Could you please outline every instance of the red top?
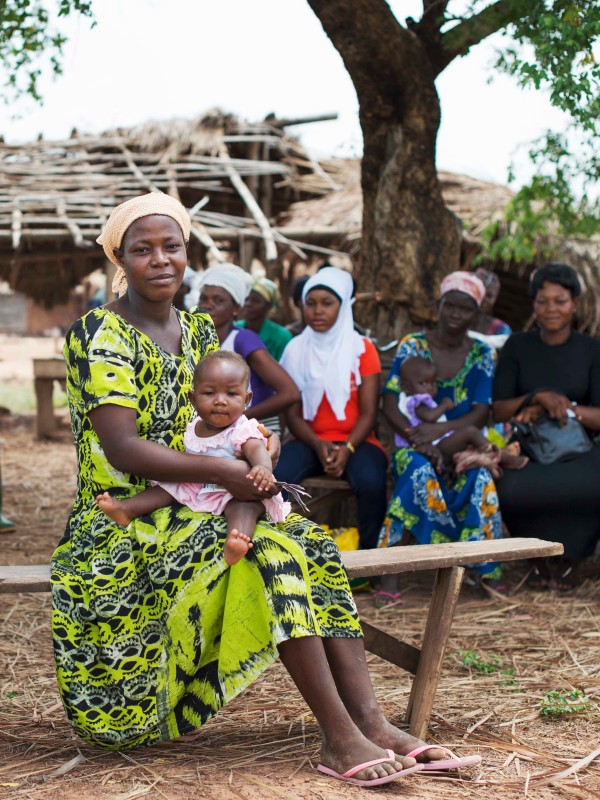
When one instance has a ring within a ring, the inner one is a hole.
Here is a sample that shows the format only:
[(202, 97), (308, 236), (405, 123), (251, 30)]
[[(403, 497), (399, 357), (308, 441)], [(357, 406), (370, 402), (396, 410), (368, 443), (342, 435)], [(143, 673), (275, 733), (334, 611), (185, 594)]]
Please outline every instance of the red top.
[[(354, 373), (350, 380), (350, 396), (345, 409), (345, 419), (341, 420), (337, 419), (326, 396), (324, 396), (313, 420), (306, 420), (318, 438), (326, 441), (343, 442), (348, 440), (350, 432), (354, 427), (359, 417), (359, 405), (358, 390)], [(359, 369), (361, 378), (370, 375), (381, 373), (381, 366), (379, 357), (375, 346), (369, 339), (363, 338), (365, 345), (365, 350), (360, 358)], [(386, 452), (372, 430), (364, 441), (374, 444)]]

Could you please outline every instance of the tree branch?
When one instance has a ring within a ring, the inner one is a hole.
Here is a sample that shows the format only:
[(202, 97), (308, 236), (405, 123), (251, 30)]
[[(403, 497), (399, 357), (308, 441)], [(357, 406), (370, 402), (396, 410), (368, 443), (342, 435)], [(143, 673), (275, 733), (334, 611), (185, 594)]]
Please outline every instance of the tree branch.
[(345, 0), (306, 0), (321, 23), (325, 32), (339, 53), (356, 89), (360, 104), (372, 105), (375, 98), (386, 96), (392, 87), (397, 88), (405, 72), (411, 69), (411, 55), (417, 42), (416, 37), (399, 23), (386, 2), (382, 0), (352, 0), (351, 5)]
[(436, 65), (436, 74), (440, 73), (454, 58), (466, 54), (471, 47), (479, 43), (492, 34), (504, 28), (509, 24), (528, 15), (527, 3), (522, 0), (497, 0), (477, 14), (462, 21), (442, 36), (442, 58)]

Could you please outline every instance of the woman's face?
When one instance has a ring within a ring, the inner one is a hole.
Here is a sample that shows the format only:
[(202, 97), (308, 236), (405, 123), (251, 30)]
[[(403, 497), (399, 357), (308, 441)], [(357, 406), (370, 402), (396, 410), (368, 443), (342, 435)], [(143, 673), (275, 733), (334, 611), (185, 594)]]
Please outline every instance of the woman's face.
[(573, 298), (569, 290), (559, 284), (545, 281), (537, 293), (533, 301), (535, 318), (541, 329), (550, 332), (557, 332), (572, 327), (573, 321), (578, 305), (578, 300)]
[(260, 294), (254, 290), (251, 290), (244, 305), (244, 317), (247, 322), (260, 321), (266, 319), (268, 313), (272, 305)]
[(181, 285), (187, 262), (187, 251), (181, 230), (177, 222), (170, 217), (162, 215), (153, 215), (140, 218), (132, 223), (125, 233), (120, 247), (113, 252), (125, 270), (129, 289), (149, 300), (155, 301), (172, 299)]
[(234, 300), (232, 296), (223, 287), (204, 285), (201, 290), (199, 301), (199, 305), (203, 307), (211, 317), (216, 328), (218, 328), (228, 323), (232, 323), (239, 313), (241, 308)]
[(303, 309), (303, 315), (306, 324), (316, 332), (327, 332), (335, 323), (338, 317), (341, 304), (340, 300), (332, 293), (324, 289), (313, 289), (308, 294), (304, 302)]
[(464, 333), (475, 324), (479, 311), (476, 301), (472, 297), (465, 293), (457, 290), (452, 290), (443, 295), (440, 301), (439, 310), (439, 323), (442, 330), (453, 333)]

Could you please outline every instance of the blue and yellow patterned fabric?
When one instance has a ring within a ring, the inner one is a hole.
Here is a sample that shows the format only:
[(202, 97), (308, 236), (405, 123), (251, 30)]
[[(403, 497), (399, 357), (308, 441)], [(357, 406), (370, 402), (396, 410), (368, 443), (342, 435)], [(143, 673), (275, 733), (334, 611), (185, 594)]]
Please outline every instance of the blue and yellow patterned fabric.
[[(496, 487), (488, 469), (473, 469), (461, 474), (449, 488), (439, 477), (428, 459), (410, 448), (398, 448), (391, 461), (395, 485), (380, 539), (380, 546), (391, 546), (399, 543), (405, 529), (421, 544), (500, 538), (503, 534)], [(473, 339), (473, 344), (461, 370), (451, 380), (438, 380), (438, 403), (445, 397), (451, 398), (456, 407), (446, 412), (448, 420), (464, 416), (475, 403), (490, 404), (495, 364), (495, 354), (487, 344)], [(400, 366), (406, 358), (418, 356), (432, 360), (431, 352), (424, 332), (407, 335), (401, 342), (383, 391), (400, 395)], [(500, 568), (496, 563), (474, 568), (487, 577), (500, 577)]]
[(67, 388), (78, 463), (77, 495), (62, 538), (52, 558), (52, 628), (58, 683), (67, 715), (79, 737), (112, 750), (172, 739), (195, 730), (259, 676), (277, 657), (277, 645), (291, 638), (315, 635), (326, 637), (361, 637), (356, 609), (338, 551), (329, 534), (297, 515), (289, 515), (285, 523), (276, 526), (260, 521), (251, 552), (231, 568), (222, 559), (226, 527), (225, 517), (195, 513), (175, 502), (122, 528), (109, 519), (95, 503), (96, 494), (106, 491), (123, 498), (146, 488), (147, 480), (115, 470), (106, 459), (88, 413), (103, 403), (136, 409), (138, 436), (183, 451), (183, 434), (192, 411), (188, 398), (194, 366), (203, 354), (219, 347), (210, 317), (178, 311), (182, 330), (182, 356), (169, 354), (119, 316), (102, 307), (91, 311), (73, 325), (66, 338)]

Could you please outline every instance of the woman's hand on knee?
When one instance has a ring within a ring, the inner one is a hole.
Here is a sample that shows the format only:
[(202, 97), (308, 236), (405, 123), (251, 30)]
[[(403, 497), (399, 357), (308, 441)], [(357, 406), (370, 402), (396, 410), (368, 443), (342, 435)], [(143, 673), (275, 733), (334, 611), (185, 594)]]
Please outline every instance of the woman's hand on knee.
[(334, 477), (341, 477), (345, 471), (350, 455), (350, 450), (345, 446), (340, 446), (336, 445), (331, 455), (331, 459), (325, 469), (325, 473)]
[(315, 451), (324, 470), (327, 473), (329, 467), (332, 462), (335, 453), (340, 447), (329, 441), (319, 440), (314, 446)]

